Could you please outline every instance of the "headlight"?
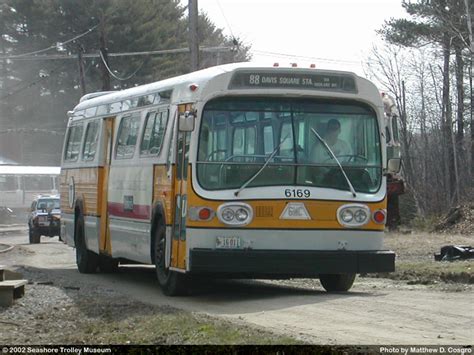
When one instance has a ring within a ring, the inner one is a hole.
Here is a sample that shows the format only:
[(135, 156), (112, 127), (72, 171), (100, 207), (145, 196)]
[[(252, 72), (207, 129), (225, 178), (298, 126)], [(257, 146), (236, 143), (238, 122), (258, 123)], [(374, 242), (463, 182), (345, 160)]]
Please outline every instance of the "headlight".
[(340, 207), (337, 211), (337, 216), (338, 222), (342, 225), (346, 227), (360, 227), (368, 223), (370, 219), (370, 210), (367, 206), (360, 204), (352, 204), (348, 205), (344, 205)]
[(249, 214), (248, 214), (247, 210), (241, 208), (237, 210), (235, 214), (235, 218), (240, 222), (241, 222), (245, 221), (248, 217)]
[(367, 214), (363, 209), (359, 209), (355, 212), (354, 216), (354, 220), (358, 223), (364, 223), (367, 219)]
[(247, 204), (243, 203), (228, 203), (220, 206), (217, 211), (217, 215), (219, 220), (223, 223), (228, 225), (241, 226), (249, 224), (253, 218), (253, 212), (252, 207)]
[(227, 222), (231, 222), (234, 218), (235, 215), (234, 210), (229, 207), (225, 208), (224, 208), (221, 213), (222, 219)]
[(350, 223), (353, 219), (353, 214), (351, 210), (347, 209), (346, 209), (341, 212), (341, 219), (346, 223)]

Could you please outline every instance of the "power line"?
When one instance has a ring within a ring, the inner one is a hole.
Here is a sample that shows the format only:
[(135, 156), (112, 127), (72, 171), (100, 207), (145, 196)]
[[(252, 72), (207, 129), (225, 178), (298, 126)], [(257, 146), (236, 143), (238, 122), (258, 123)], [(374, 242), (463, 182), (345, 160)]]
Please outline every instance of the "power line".
[(108, 65), (107, 62), (104, 57), (102, 52), (100, 52), (100, 57), (105, 67), (111, 76), (120, 81), (124, 81), (130, 79), (141, 69), (145, 62), (145, 59), (134, 72), (128, 76), (124, 78), (119, 77), (114, 73), (112, 71)]
[(230, 24), (227, 19), (219, 1), (220, 0), (216, 0), (216, 2), (224, 19), (231, 34), (233, 41), (237, 41), (236, 40), (231, 27)]
[(35, 128), (18, 128), (16, 129), (10, 129), (2, 130), (1, 129), (0, 134), (17, 133), (46, 133), (60, 136), (64, 135), (65, 131), (56, 131), (47, 129)]
[(97, 25), (96, 25), (89, 29), (85, 32), (70, 39), (63, 42), (56, 42), (56, 44), (50, 46), (50, 47), (32, 52), (15, 55), (8, 57), (0, 57), (0, 59), (8, 59), (21, 57), (28, 56), (48, 51), (54, 48), (57, 48), (58, 44), (60, 45), (64, 45), (80, 38), (86, 35), (91, 32), (96, 28), (99, 26)]
[(291, 54), (274, 52), (265, 51), (253, 50), (254, 53), (259, 54), (265, 56), (277, 56), (291, 58), (297, 58), (315, 60), (329, 62), (339, 63), (356, 64), (360, 64), (360, 62), (358, 61), (344, 60), (338, 59), (324, 58), (308, 56), (304, 56)]
[(1, 100), (5, 99), (9, 97), (25, 90), (49, 78), (54, 73), (64, 66), (64, 62), (52, 70), (50, 70), (48, 74), (41, 77), (37, 80), (27, 84), (24, 86), (14, 91), (10, 92), (5, 95), (1, 96), (0, 99)]
[[(179, 48), (177, 49), (159, 50), (149, 51), (131, 52), (127, 52), (107, 53), (108, 57), (136, 56), (149, 55), (174, 54), (185, 53), (189, 52), (189, 48)], [(57, 60), (72, 59), (77, 60), (77, 55), (63, 55), (59, 54), (57, 55), (51, 55), (29, 56), (8, 56), (0, 57), (0, 60), (6, 59), (13, 60)], [(199, 50), (205, 52), (217, 52), (230, 51), (234, 50), (234, 47), (226, 46), (219, 46), (217, 47), (200, 47)], [(87, 54), (83, 54), (82, 58), (100, 58), (100, 53), (89, 53)]]

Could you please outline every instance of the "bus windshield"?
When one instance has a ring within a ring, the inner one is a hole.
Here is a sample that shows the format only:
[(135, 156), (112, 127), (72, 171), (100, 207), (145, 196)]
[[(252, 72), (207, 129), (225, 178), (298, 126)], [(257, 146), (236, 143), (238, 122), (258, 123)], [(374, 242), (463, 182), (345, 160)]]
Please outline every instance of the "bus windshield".
[(264, 169), (249, 183), (247, 187), (294, 185), (349, 190), (348, 183), (332, 155), (317, 137), (312, 130), (319, 134), (340, 162), (356, 192), (373, 193), (379, 189), (382, 175), (381, 148), (376, 114), (369, 106), (355, 101), (318, 99), (293, 99), (225, 97), (210, 101), (204, 107), (199, 137), (197, 164), (198, 183), (206, 190), (238, 189), (267, 163)]

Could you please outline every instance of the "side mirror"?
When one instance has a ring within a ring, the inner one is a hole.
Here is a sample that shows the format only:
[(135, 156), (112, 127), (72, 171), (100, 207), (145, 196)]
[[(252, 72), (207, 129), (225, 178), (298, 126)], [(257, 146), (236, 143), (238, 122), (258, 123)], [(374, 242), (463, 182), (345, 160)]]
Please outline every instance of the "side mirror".
[(387, 171), (390, 173), (396, 174), (400, 172), (401, 166), (401, 158), (391, 158), (393, 159), (389, 159), (387, 165)]
[(179, 114), (178, 121), (178, 130), (184, 132), (191, 132), (194, 130), (195, 122), (195, 116), (193, 112), (185, 111), (187, 112), (181, 113)]

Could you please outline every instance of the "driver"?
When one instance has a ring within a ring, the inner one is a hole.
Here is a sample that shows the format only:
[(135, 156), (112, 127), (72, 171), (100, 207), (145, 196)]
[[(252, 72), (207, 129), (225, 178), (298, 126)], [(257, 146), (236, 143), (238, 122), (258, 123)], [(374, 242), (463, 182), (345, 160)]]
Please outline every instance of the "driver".
[[(345, 141), (338, 138), (341, 131), (341, 126), (340, 122), (336, 119), (330, 119), (327, 124), (326, 130), (325, 134), (323, 138), (336, 157), (342, 156), (346, 156), (351, 154), (351, 150), (349, 146)], [(315, 162), (321, 163), (332, 159), (331, 155), (324, 146), (321, 142), (316, 142), (312, 149), (311, 155), (311, 159)]]

